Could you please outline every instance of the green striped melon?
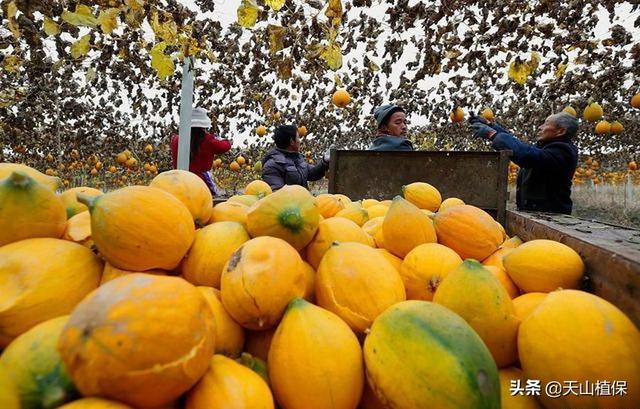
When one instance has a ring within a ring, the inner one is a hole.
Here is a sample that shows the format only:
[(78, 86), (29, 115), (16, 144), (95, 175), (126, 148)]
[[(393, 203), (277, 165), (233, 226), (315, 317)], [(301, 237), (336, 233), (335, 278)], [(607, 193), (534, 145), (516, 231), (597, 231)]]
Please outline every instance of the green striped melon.
[(1, 367), (0, 368), (0, 408), (7, 409), (20, 409), (20, 404), (17, 389), (13, 381), (7, 373), (7, 370)]
[(0, 357), (0, 367), (10, 376), (17, 388), (19, 396), (21, 409), (41, 409), (56, 408), (61, 405), (72, 400), (78, 396), (75, 386), (57, 350), (57, 343), (63, 328), (70, 316), (61, 316), (39, 324), (13, 340)]
[(364, 343), (364, 356), (368, 382), (382, 403), (387, 407), (397, 409), (500, 409), (500, 392), (498, 371), (491, 354), (480, 338), (464, 320), (446, 308), (430, 302), (412, 300), (396, 304), (377, 317)]

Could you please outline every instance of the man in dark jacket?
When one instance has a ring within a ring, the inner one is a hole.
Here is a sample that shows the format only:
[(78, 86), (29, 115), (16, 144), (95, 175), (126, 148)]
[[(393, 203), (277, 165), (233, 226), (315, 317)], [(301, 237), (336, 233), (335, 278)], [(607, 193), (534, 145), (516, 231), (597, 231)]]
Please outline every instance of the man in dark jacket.
[(300, 140), (296, 126), (290, 125), (285, 125), (277, 128), (274, 135), (276, 147), (267, 153), (262, 160), (263, 167), (262, 174), (262, 179), (271, 186), (274, 191), (279, 189), (286, 185), (298, 185), (308, 188), (308, 181), (314, 181), (322, 179), (328, 169), (329, 157), (329, 152), (326, 152), (320, 163), (312, 167), (299, 152), (300, 146)]
[(546, 120), (538, 129), (538, 136), (535, 146), (518, 140), (514, 135), (498, 125), (489, 123), (480, 116), (473, 116), (469, 120), (474, 130), (474, 136), (492, 141), (492, 148), (496, 150), (509, 150), (513, 151), (512, 161), (521, 167), (518, 175), (516, 201), (518, 209), (556, 213), (571, 214), (572, 208), (571, 192), (572, 180), (577, 165), (578, 151), (572, 140), (578, 132), (578, 120), (569, 114), (563, 112), (549, 116)]
[(376, 137), (368, 150), (381, 151), (414, 151), (412, 143), (406, 137), (407, 132), (406, 115), (404, 109), (394, 104), (389, 104), (378, 107), (374, 112), (374, 116), (378, 129)]

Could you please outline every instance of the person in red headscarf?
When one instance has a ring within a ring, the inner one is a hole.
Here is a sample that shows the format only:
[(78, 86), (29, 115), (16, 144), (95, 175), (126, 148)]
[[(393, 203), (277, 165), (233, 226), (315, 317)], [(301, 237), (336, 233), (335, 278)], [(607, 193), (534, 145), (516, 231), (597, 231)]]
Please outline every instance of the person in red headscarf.
[[(219, 195), (219, 191), (213, 180), (211, 172), (212, 166), (216, 155), (225, 153), (231, 149), (231, 141), (224, 139), (218, 139), (214, 135), (207, 132), (211, 127), (212, 123), (205, 109), (201, 108), (195, 108), (192, 113), (191, 124), (191, 138), (189, 170), (199, 176), (207, 185), (214, 196)], [(177, 163), (179, 139), (179, 135), (174, 135), (170, 142), (173, 169), (177, 169)]]

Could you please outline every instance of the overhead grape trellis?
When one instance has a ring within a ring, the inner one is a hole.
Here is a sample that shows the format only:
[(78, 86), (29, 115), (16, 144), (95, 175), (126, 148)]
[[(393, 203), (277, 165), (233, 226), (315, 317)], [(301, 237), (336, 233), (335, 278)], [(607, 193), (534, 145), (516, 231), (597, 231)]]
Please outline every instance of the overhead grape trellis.
[[(112, 155), (126, 148), (166, 142), (172, 132), (176, 132), (180, 90), (180, 60), (186, 55), (197, 56), (196, 100), (210, 111), (221, 134), (252, 134), (256, 125), (288, 122), (306, 125), (311, 135), (306, 149), (319, 152), (332, 143), (351, 147), (366, 146), (371, 139), (371, 108), (390, 100), (405, 105), (415, 126), (411, 136), (419, 147), (439, 149), (481, 148), (464, 124), (450, 124), (448, 114), (455, 105), (468, 110), (491, 106), (498, 120), (528, 138), (547, 115), (571, 104), (580, 113), (590, 98), (604, 106), (605, 118), (622, 122), (626, 130), (620, 135), (594, 135), (593, 124), (582, 124), (579, 148), (597, 154), (617, 152), (624, 161), (640, 150), (639, 114), (628, 105), (632, 95), (640, 90), (640, 5), (627, 2), (608, 1), (530, 2), (319, 0), (243, 0), (237, 3), (237, 22), (227, 25), (216, 19), (217, 8), (229, 7), (229, 2), (170, 0), (31, 1), (3, 0), (0, 36), (0, 159), (22, 161), (37, 166), (49, 154), (61, 159), (75, 148), (83, 155)], [(354, 102), (343, 110), (330, 105), (330, 95), (338, 86), (348, 89)], [(239, 148), (251, 155), (263, 150), (270, 139), (254, 137)]]

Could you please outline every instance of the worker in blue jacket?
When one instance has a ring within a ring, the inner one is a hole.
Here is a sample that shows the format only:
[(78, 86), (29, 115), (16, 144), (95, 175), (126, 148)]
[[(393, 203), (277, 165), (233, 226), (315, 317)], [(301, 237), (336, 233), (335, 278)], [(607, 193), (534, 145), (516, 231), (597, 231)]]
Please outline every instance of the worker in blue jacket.
[(368, 150), (379, 151), (414, 151), (411, 141), (407, 139), (407, 130), (406, 115), (403, 108), (394, 104), (388, 104), (376, 108), (374, 112), (374, 117), (377, 127), (377, 131), (376, 138), (370, 146)]
[(518, 139), (511, 133), (495, 123), (490, 123), (480, 116), (471, 116), (469, 121), (474, 131), (474, 136), (491, 141), (492, 148), (496, 150), (509, 150), (513, 151), (512, 161), (521, 167), (517, 177), (517, 186), (516, 203), (519, 210), (537, 211), (554, 213), (571, 214), (572, 209), (571, 190), (573, 176), (577, 166), (578, 151), (572, 140), (576, 136), (578, 129), (578, 120), (566, 112), (549, 116), (543, 124), (539, 127), (535, 145), (523, 142)]

